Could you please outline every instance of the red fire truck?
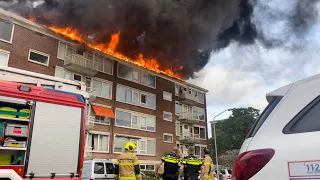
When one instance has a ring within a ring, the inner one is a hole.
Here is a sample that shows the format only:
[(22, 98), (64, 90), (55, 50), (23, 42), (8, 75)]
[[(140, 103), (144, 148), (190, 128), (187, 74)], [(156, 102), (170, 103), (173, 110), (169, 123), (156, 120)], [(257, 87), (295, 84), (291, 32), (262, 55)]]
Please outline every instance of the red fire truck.
[(29, 179), (76, 179), (80, 179), (83, 162), (86, 106), (85, 98), (80, 95), (62, 91), (18, 83), (0, 80), (0, 177), (4, 177), (3, 173), (14, 172), (22, 178)]

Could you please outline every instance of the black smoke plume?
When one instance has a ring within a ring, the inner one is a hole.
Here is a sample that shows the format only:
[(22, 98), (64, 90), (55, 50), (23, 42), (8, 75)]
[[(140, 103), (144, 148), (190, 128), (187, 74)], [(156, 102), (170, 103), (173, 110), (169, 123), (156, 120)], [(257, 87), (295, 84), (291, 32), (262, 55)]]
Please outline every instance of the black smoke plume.
[[(120, 31), (120, 42), (115, 50), (133, 58), (142, 52), (146, 58), (152, 57), (157, 59), (164, 69), (173, 65), (176, 66), (177, 72), (185, 78), (193, 77), (195, 73), (202, 69), (207, 63), (212, 53), (226, 47), (232, 42), (236, 42), (242, 45), (252, 44), (258, 41), (267, 48), (283, 45), (284, 38), (276, 38), (268, 36), (263, 30), (258, 28), (252, 18), (256, 7), (264, 8), (268, 15), (280, 18), (285, 18), (271, 12), (268, 5), (261, 5), (260, 0), (255, 0), (251, 1), (247, 0), (4, 0), (0, 2), (0, 7), (16, 12), (25, 17), (33, 16), (37, 18), (37, 22), (47, 25), (52, 25), (62, 27), (66, 27), (71, 26), (78, 29), (82, 33), (91, 41), (107, 43), (110, 41), (110, 35)], [(293, 34), (301, 36), (315, 20), (316, 15), (314, 7), (316, 0), (288, 0), (297, 2), (293, 11), (285, 16), (289, 23), (287, 27)], [(181, 70), (178, 69), (181, 65), (185, 67)]]

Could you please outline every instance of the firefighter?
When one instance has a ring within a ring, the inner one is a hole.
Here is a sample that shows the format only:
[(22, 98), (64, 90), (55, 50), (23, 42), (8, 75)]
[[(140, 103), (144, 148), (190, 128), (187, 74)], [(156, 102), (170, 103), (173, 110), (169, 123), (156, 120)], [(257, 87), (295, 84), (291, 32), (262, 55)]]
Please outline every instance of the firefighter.
[(164, 180), (178, 180), (179, 174), (179, 164), (181, 160), (183, 155), (179, 148), (176, 146), (175, 145), (172, 152), (164, 154), (164, 156), (162, 156), (162, 161), (160, 165), (157, 168), (155, 172), (156, 176), (160, 175), (159, 174), (158, 171), (162, 164), (164, 164), (164, 171), (163, 176), (162, 176)]
[(204, 172), (203, 164), (202, 164), (201, 160), (194, 156), (194, 147), (192, 147), (190, 146), (188, 150), (189, 155), (185, 157), (182, 161), (182, 165), (180, 167), (180, 176), (182, 180), (182, 178), (185, 180), (198, 180), (199, 178), (199, 172), (201, 169), (201, 174), (200, 179), (202, 179)]
[(214, 172), (214, 165), (212, 160), (210, 156), (210, 151), (206, 148), (203, 150), (205, 155), (203, 161), (204, 169), (204, 173), (203, 180), (213, 180)]
[(138, 160), (137, 156), (133, 153), (136, 147), (135, 143), (131, 142), (128, 142), (125, 146), (125, 152), (120, 155), (119, 156), (115, 164), (115, 179), (124, 180), (141, 180), (142, 178), (141, 174), (140, 173), (140, 169)]

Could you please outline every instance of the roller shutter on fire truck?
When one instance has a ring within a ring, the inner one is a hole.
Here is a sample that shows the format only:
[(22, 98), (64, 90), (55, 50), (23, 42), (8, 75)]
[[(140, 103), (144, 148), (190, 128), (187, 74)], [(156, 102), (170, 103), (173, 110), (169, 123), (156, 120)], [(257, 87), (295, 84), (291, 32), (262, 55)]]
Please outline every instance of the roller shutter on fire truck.
[(32, 126), (31, 124), (32, 130), (31, 139), (29, 151), (28, 166), (27, 174), (34, 173), (35, 177), (39, 176), (41, 177), (51, 175), (51, 173), (56, 173), (55, 176), (64, 175), (70, 175), (70, 173), (77, 174), (79, 155), (79, 146), (81, 130), (81, 119), (82, 109), (80, 108), (41, 102), (36, 102), (35, 105), (34, 120)]

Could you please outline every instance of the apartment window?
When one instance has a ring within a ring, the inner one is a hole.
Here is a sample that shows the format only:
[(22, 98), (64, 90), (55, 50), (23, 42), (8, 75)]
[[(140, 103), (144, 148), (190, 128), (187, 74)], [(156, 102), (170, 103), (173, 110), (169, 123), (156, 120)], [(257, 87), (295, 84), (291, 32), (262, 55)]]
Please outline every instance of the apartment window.
[(164, 110), (163, 115), (163, 119), (167, 121), (172, 121), (172, 113), (168, 112), (165, 112)]
[(61, 78), (71, 80), (72, 78), (72, 73), (67, 71), (63, 68), (56, 66), (55, 71), (55, 76)]
[(93, 79), (92, 82), (92, 88), (93, 94), (99, 97), (110, 99), (112, 98), (112, 83), (110, 82), (100, 80), (96, 79)]
[(92, 107), (88, 104), (88, 110), (87, 114), (91, 117), (94, 117), (95, 118), (94, 122), (98, 124), (109, 125), (110, 125), (111, 119), (110, 117), (100, 116), (96, 115)]
[(136, 149), (136, 153), (140, 155), (155, 155), (155, 153), (156, 145), (155, 140), (140, 138), (142, 139), (137, 139), (133, 138), (116, 136), (114, 142), (114, 152), (119, 153), (124, 151), (124, 147), (126, 143), (131, 141), (132, 142), (136, 143), (137, 147)]
[(199, 91), (198, 96), (198, 98), (200, 103), (204, 104), (204, 93), (200, 93)]
[(145, 93), (131, 88), (119, 85), (117, 87), (117, 93), (116, 95), (117, 101), (127, 103), (144, 107), (152, 109), (155, 109), (156, 107), (156, 102), (155, 95), (149, 93)]
[(195, 125), (194, 130), (194, 137), (197, 139), (206, 139), (206, 131), (204, 127), (196, 127)]
[(100, 152), (108, 152), (109, 150), (109, 135), (94, 134), (88, 133), (87, 136), (86, 147), (91, 147), (93, 151)]
[(113, 74), (113, 61), (109, 59), (105, 58), (104, 57), (103, 64), (103, 72), (107, 73), (108, 74)]
[(30, 50), (29, 53), (29, 55), (28, 60), (35, 63), (44, 65), (48, 66), (49, 62), (49, 58), (50, 56), (48, 54), (44, 53), (34, 50)]
[(58, 53), (57, 57), (60, 59), (65, 60), (66, 55), (67, 51), (67, 44), (62, 42), (59, 42), (58, 49)]
[[(121, 64), (119, 64), (118, 67), (118, 77), (124, 78), (124, 79), (138, 83), (140, 83), (140, 77), (141, 79), (141, 84), (149, 87), (154, 88), (156, 87), (156, 77), (153, 75), (146, 73), (139, 72), (139, 71), (131, 67)], [(141, 77), (139, 76), (140, 74), (141, 76)]]
[(130, 127), (128, 128), (138, 129), (155, 132), (155, 128), (156, 124), (155, 122), (156, 120), (155, 116), (152, 116), (139, 113), (125, 111), (123, 110), (118, 110), (120, 109), (116, 110), (116, 125), (124, 127)]
[(13, 32), (14, 26), (13, 24), (2, 20), (0, 20), (0, 40), (3, 41), (11, 43), (12, 41)]
[(194, 147), (195, 151), (195, 156), (198, 156), (200, 158), (204, 157), (205, 153), (204, 155), (204, 149), (207, 147), (199, 145), (195, 145)]
[(8, 66), (8, 64), (9, 56), (10, 52), (6, 51), (0, 49), (0, 66)]
[(118, 76), (127, 80), (132, 81), (133, 79), (132, 80), (133, 76), (133, 68), (127, 66), (119, 63), (118, 68)]
[(73, 80), (78, 81), (82, 82), (80, 81), (82, 81), (82, 76), (78, 74), (73, 74)]
[(153, 164), (140, 164), (140, 170), (153, 171), (155, 170), (155, 165)]
[(179, 85), (177, 84), (175, 84), (175, 95), (178, 96), (180, 92), (179, 91)]
[(172, 134), (164, 133), (163, 136), (163, 141), (167, 143), (173, 143), (173, 135)]
[(202, 108), (196, 107), (192, 107), (192, 112), (191, 110), (193, 118), (193, 119), (198, 120), (204, 121), (205, 119), (205, 110)]
[(164, 91), (163, 92), (163, 99), (168, 101), (172, 101), (172, 93), (171, 93)]
[(156, 85), (156, 77), (153, 75), (152, 75), (145, 73), (141, 73), (141, 84), (142, 84), (149, 87), (155, 88), (156, 87), (155, 83)]
[(178, 115), (179, 115), (181, 111), (181, 107), (179, 103), (180, 102), (175, 102), (175, 114)]

